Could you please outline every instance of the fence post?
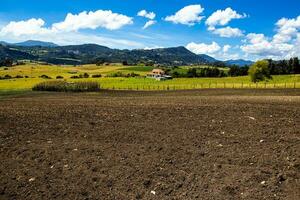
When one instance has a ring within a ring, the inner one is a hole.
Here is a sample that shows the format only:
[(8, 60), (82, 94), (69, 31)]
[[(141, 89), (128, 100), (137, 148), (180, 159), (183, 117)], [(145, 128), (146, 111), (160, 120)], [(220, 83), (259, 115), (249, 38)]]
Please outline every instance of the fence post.
[(256, 90), (258, 87), (258, 83), (256, 83)]

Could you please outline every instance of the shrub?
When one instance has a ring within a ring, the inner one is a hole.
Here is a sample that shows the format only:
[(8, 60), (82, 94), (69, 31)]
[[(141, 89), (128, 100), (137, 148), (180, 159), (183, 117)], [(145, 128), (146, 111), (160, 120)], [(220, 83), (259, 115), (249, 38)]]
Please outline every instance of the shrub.
[(4, 70), (8, 70), (7, 66), (6, 68), (5, 66)]
[(25, 75), (25, 78), (29, 78), (29, 76)]
[(15, 76), (15, 78), (24, 78), (24, 77), (20, 75), (16, 75), (18, 76)]
[(140, 76), (140, 75), (133, 72), (127, 74), (120, 72), (114, 72), (116, 73), (109, 74), (108, 77), (135, 77)]
[(99, 78), (103, 76), (100, 74), (95, 74), (91, 76), (93, 77), (91, 78)]
[(55, 79), (63, 79), (64, 77), (59, 75), (55, 77), (57, 78)]
[(75, 75), (70, 77), (72, 79), (77, 79), (81, 77)]
[(7, 74), (7, 75), (4, 76), (4, 79), (11, 79), (13, 77), (11, 76)]
[(88, 73), (84, 73), (83, 76), (83, 78), (89, 78), (89, 74)]
[(46, 79), (50, 79), (52, 78), (46, 75), (42, 75), (38, 77), (40, 77), (41, 78)]
[(32, 90), (37, 91), (47, 91), (66, 92), (92, 92), (99, 91), (100, 89), (100, 84), (97, 82), (90, 81), (80, 82), (69, 83), (65, 81), (47, 81), (38, 84), (33, 87)]

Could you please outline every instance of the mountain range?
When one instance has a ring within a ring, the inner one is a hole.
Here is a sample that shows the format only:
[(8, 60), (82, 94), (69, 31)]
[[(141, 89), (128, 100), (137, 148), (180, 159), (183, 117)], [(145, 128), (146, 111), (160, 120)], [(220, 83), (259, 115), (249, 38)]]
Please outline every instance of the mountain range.
[(166, 48), (148, 49), (150, 50), (141, 49), (127, 50), (113, 49), (103, 46), (95, 44), (70, 45), (66, 46), (62, 46), (49, 42), (29, 40), (21, 43), (14, 43), (0, 42), (0, 58), (4, 58), (8, 57), (17, 60), (25, 59), (46, 62), (54, 64), (70, 64), (74, 65), (81, 64), (86, 64), (102, 62), (122, 62), (126, 61), (128, 64), (147, 63), (166, 65), (183, 65), (220, 63), (221, 62), (225, 65), (233, 65), (233, 64), (241, 66), (252, 64), (252, 61), (239, 60), (219, 61), (214, 58), (204, 54), (197, 55), (182, 46), (176, 47)]

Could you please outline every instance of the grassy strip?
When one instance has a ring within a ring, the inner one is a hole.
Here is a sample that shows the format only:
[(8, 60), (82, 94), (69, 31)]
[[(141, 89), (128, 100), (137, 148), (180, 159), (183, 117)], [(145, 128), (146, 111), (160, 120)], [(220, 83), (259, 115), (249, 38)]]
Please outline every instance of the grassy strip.
[(81, 81), (75, 82), (57, 81), (47, 81), (36, 84), (32, 89), (34, 91), (46, 91), (65, 92), (92, 92), (99, 91), (100, 89), (100, 85), (98, 82), (92, 81)]

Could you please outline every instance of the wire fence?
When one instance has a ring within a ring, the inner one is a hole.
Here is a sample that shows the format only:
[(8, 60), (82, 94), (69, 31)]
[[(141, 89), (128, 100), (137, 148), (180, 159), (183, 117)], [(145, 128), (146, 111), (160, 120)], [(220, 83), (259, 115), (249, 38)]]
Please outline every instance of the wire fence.
[(181, 90), (202, 89), (256, 89), (300, 89), (300, 82), (278, 83), (245, 83), (241, 82), (243, 83), (211, 83), (189, 84), (169, 84), (171, 85), (165, 84), (143, 84), (145, 85), (137, 84), (116, 85), (112, 85), (110, 83), (109, 85), (101, 84), (101, 88), (103, 89), (116, 90), (149, 90)]

